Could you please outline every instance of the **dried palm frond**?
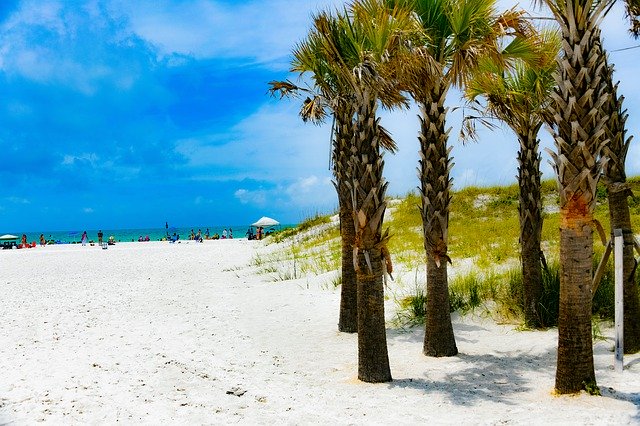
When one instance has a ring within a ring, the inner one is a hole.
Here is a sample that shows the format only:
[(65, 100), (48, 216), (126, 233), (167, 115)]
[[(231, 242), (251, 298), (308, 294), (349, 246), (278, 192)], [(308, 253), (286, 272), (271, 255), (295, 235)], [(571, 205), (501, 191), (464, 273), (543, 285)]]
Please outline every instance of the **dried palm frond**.
[(271, 81), (268, 83), (270, 87), (268, 92), (275, 97), (278, 93), (281, 99), (285, 97), (293, 97), (299, 95), (299, 91), (307, 91), (307, 89), (302, 88), (292, 83), (288, 80), (284, 81)]

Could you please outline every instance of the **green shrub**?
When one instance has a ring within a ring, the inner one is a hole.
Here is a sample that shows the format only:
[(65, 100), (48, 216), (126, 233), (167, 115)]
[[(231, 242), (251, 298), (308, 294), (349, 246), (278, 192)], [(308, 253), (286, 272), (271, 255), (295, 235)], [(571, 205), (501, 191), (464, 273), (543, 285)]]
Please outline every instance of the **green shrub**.
[(406, 296), (399, 300), (396, 300), (398, 306), (395, 323), (402, 326), (413, 326), (423, 324), (425, 323), (426, 307), (426, 294), (424, 288), (417, 285), (416, 286), (413, 294)]
[(546, 269), (542, 269), (543, 290), (540, 303), (539, 310), (542, 322), (546, 326), (556, 326), (558, 322), (560, 285), (560, 265), (556, 262), (551, 262)]
[[(613, 269), (611, 265), (613, 256), (611, 256), (608, 263), (599, 285), (593, 298), (592, 307), (592, 313), (599, 318), (605, 320), (614, 320), (615, 314), (615, 279)], [(600, 262), (599, 256), (595, 256), (593, 269), (595, 274), (595, 272)]]

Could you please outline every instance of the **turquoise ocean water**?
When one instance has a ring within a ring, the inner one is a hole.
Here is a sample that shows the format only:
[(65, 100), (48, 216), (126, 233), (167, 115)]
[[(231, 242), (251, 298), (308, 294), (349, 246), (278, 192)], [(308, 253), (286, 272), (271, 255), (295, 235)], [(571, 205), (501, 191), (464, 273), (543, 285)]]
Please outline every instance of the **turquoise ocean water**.
[[(148, 236), (150, 241), (159, 241), (166, 237), (167, 232), (171, 235), (176, 232), (179, 235), (181, 240), (187, 240), (192, 230), (196, 233), (201, 230), (203, 237), (208, 228), (211, 237), (215, 232), (221, 236), (224, 229), (228, 231), (232, 229), (234, 238), (246, 238), (247, 225), (241, 225), (228, 227), (212, 225), (212, 226), (176, 227), (169, 226), (168, 231), (165, 227), (159, 228), (121, 229), (102, 229), (104, 242), (112, 235), (117, 242), (137, 242), (139, 238)], [(27, 235), (27, 241), (32, 242), (39, 242), (40, 235), (43, 234), (46, 240), (60, 244), (80, 242), (83, 231), (87, 232), (89, 240), (98, 241), (97, 234), (99, 230), (93, 229), (76, 229), (78, 230), (58, 231), (49, 231), (45, 230), (41, 231), (21, 232), (17, 231), (7, 232), (2, 231), (0, 234), (8, 233), (20, 237), (23, 233)], [(293, 224), (282, 225), (278, 228), (283, 229), (296, 226)]]

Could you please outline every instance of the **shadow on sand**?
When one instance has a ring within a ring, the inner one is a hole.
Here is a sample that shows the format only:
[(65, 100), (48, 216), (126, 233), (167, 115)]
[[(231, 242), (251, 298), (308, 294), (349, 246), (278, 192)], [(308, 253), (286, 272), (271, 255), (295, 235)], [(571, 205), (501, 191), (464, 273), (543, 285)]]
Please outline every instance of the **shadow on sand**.
[[(514, 405), (518, 394), (526, 393), (536, 386), (527, 379), (527, 373), (548, 369), (554, 374), (556, 363), (555, 347), (541, 354), (534, 354), (523, 351), (511, 351), (503, 353), (492, 351), (492, 354), (470, 355), (462, 353), (453, 358), (457, 363), (461, 361), (465, 364), (464, 368), (456, 368), (455, 371), (438, 380), (432, 380), (426, 377), (396, 379), (387, 386), (393, 388), (409, 388), (421, 391), (426, 394), (433, 393), (445, 395), (453, 405), (471, 405), (480, 400), (490, 401), (507, 405)], [(424, 333), (418, 331), (419, 327), (400, 329), (387, 329), (387, 339), (418, 344), (423, 342)], [(602, 397), (633, 403), (639, 409), (633, 419), (640, 420), (640, 392), (622, 392), (609, 387), (601, 387)], [(479, 340), (467, 338), (474, 333), (487, 332), (487, 328), (477, 325), (456, 323), (454, 327), (456, 331), (456, 340), (473, 344)], [(640, 357), (625, 365), (625, 370), (640, 361)], [(428, 373), (428, 357), (425, 358), (425, 377)], [(466, 338), (460, 335), (466, 334)]]

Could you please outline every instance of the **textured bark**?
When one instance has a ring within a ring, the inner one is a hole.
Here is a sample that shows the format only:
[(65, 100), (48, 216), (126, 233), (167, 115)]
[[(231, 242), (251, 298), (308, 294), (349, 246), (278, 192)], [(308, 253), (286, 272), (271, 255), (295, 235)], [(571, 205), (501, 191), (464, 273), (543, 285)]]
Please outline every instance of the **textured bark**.
[(538, 151), (538, 141), (536, 136), (540, 126), (531, 128), (527, 133), (518, 134), (520, 149), (518, 153), (519, 211), (521, 256), (525, 324), (530, 327), (536, 328), (544, 326), (540, 312), (540, 302), (543, 290), (542, 277), (541, 252), (542, 212), (540, 174), (540, 155)]
[(381, 235), (383, 217), (386, 206), (384, 198), (387, 185), (382, 176), (384, 162), (380, 153), (378, 122), (376, 118), (376, 99), (365, 91), (361, 96), (358, 103), (349, 172), (353, 174), (349, 180), (352, 192), (354, 212), (353, 216), (356, 233), (354, 255), (355, 270), (357, 275), (358, 322), (358, 379), (367, 382), (386, 382), (392, 380), (388, 356), (384, 310), (383, 264), (385, 260), (387, 234)]
[[(366, 262), (363, 255), (359, 256), (359, 265), (363, 270), (358, 279), (358, 380), (374, 383), (387, 382), (392, 380), (388, 356), (384, 310), (384, 296), (382, 280), (382, 260), (380, 251), (369, 249), (371, 265), (373, 274), (366, 273)], [(371, 235), (363, 241), (363, 247), (372, 246), (375, 240)]]
[(427, 285), (426, 320), (423, 353), (428, 356), (455, 356), (458, 352), (451, 322), (446, 262), (450, 261), (447, 252), (451, 181), (449, 174), (452, 164), (449, 157), (450, 151), (447, 147), (448, 132), (445, 128), (446, 109), (444, 103), (447, 91), (445, 85), (437, 85), (420, 104), (421, 108), (420, 124), (421, 130), (419, 138), (421, 159), (419, 171), (420, 175), (422, 204), (421, 210), (427, 266)]
[(606, 126), (609, 143), (602, 151), (607, 160), (604, 165), (604, 178), (607, 188), (611, 230), (611, 236), (614, 229), (621, 229), (624, 237), (623, 263), (624, 283), (624, 353), (634, 353), (640, 351), (640, 302), (635, 277), (636, 262), (634, 257), (633, 238), (628, 201), (628, 197), (633, 195), (626, 181), (625, 164), (629, 146), (632, 138), (625, 138), (626, 134), (625, 122), (628, 116), (623, 108), (623, 97), (617, 95), (617, 86), (613, 82), (613, 67), (608, 65), (603, 70), (603, 75), (609, 96), (602, 109), (602, 114), (608, 116)]
[(591, 333), (591, 302), (593, 213), (596, 202), (596, 189), (602, 166), (601, 151), (607, 142), (604, 126), (607, 118), (600, 111), (607, 98), (606, 88), (602, 78), (602, 70), (606, 64), (600, 41), (600, 32), (596, 24), (605, 7), (603, 2), (584, 13), (575, 13), (573, 7), (582, 8), (580, 4), (569, 2), (566, 7), (556, 8), (548, 1), (562, 31), (563, 43), (563, 54), (559, 61), (559, 72), (556, 78), (558, 86), (553, 95), (551, 108), (556, 126), (553, 133), (557, 152), (550, 152), (557, 175), (561, 214), (560, 233), (560, 259), (561, 265), (558, 350), (556, 378), (556, 392), (561, 393), (575, 393), (583, 389), (597, 389), (594, 372)]
[[(455, 341), (449, 306), (449, 295), (448, 291), (441, 291), (442, 288), (447, 288), (447, 266), (446, 262), (437, 267), (433, 257), (427, 257), (427, 287), (428, 303), (426, 319), (426, 330), (429, 330), (428, 337), (425, 335), (423, 350), (424, 355), (436, 357), (447, 356), (455, 356), (458, 352)], [(442, 281), (444, 277), (445, 282)]]
[(341, 273), (342, 279), (339, 321), (338, 328), (340, 332), (353, 333), (357, 332), (357, 282), (353, 259), (353, 249), (355, 238), (355, 231), (352, 211), (350, 207), (350, 201), (347, 207), (340, 206), (340, 222), (342, 242), (341, 243)]
[(557, 392), (562, 394), (579, 392), (588, 385), (596, 384), (593, 360), (591, 323), (591, 276), (592, 260), (591, 251), (593, 243), (591, 226), (585, 224), (584, 226), (560, 230), (560, 261), (562, 265), (560, 295), (560, 305), (558, 323), (559, 341), (555, 387)]
[(350, 174), (348, 170), (353, 134), (353, 108), (344, 105), (336, 114), (336, 130), (333, 153), (333, 170), (335, 179), (334, 184), (338, 194), (341, 242), (341, 279), (342, 277), (340, 307), (338, 327), (340, 332), (353, 333), (357, 332), (357, 283), (353, 260), (353, 248), (355, 240), (355, 231), (353, 219), (353, 208), (350, 187), (347, 181)]

